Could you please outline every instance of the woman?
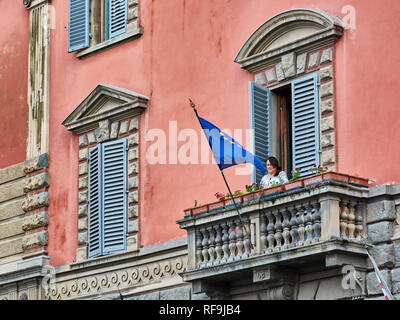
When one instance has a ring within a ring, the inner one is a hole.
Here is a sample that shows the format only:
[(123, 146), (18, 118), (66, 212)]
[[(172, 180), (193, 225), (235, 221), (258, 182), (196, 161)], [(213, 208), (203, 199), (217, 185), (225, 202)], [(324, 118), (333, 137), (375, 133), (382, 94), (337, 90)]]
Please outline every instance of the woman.
[(277, 159), (276, 158), (271, 156), (266, 159), (266, 165), (268, 173), (268, 174), (264, 175), (261, 180), (260, 183), (264, 188), (268, 188), (275, 184), (281, 184), (288, 183), (288, 178), (286, 172), (281, 170), (281, 168)]

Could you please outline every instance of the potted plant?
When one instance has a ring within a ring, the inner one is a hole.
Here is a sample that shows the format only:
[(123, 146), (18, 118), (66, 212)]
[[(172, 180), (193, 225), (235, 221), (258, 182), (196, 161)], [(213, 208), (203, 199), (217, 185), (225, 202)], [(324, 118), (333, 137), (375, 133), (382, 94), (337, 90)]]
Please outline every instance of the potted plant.
[(295, 188), (299, 188), (303, 187), (303, 181), (300, 177), (301, 172), (301, 168), (297, 168), (291, 172), (289, 182), (284, 185), (285, 189), (286, 190), (290, 190)]
[(285, 190), (285, 186), (280, 184), (272, 184), (271, 187), (263, 189), (262, 194), (263, 195), (269, 195), (281, 192)]
[(317, 168), (315, 164), (313, 167), (309, 169), (313, 174), (312, 176), (305, 178), (303, 182), (304, 184), (304, 186), (319, 182), (320, 182), (324, 179), (323, 178), (322, 174), (328, 170), (328, 168), (326, 167), (322, 167), (320, 164)]
[(253, 184), (245, 186), (246, 190), (247, 193), (243, 195), (243, 201), (254, 200), (259, 192), (263, 190), (264, 188), (263, 186), (256, 183), (253, 183)]

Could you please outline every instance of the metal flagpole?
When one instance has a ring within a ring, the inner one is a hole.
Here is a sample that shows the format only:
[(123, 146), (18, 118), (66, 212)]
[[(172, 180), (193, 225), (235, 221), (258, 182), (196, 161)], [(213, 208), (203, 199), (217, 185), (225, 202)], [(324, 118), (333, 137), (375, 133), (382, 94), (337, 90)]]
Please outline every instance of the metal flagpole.
[[(236, 203), (234, 198), (227, 181), (223, 172), (224, 171), (219, 168), (221, 174), (228, 190), (230, 196), (232, 200), (238, 214), (239, 219), (243, 226), (244, 226), (245, 236), (248, 235), (249, 237), (251, 247), (253, 248), (253, 245), (251, 241), (250, 234), (250, 230), (247, 230), (246, 225), (242, 219), (241, 216), (239, 209)], [(192, 100), (189, 97), (190, 105), (194, 111), (198, 119), (198, 114), (194, 104)]]

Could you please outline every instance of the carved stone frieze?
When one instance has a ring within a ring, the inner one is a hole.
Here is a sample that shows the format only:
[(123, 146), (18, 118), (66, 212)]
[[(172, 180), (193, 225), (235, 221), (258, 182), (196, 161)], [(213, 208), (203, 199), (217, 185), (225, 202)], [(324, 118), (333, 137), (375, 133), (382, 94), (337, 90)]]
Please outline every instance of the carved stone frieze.
[(48, 299), (76, 299), (88, 297), (115, 291), (122, 290), (175, 279), (178, 280), (180, 279), (179, 273), (186, 271), (187, 261), (187, 257), (184, 256), (175, 258), (127, 268), (123, 268), (102, 273), (100, 268), (95, 271), (99, 273), (86, 276), (77, 276), (72, 279), (64, 281), (56, 278), (56, 283), (52, 290), (49, 291)]

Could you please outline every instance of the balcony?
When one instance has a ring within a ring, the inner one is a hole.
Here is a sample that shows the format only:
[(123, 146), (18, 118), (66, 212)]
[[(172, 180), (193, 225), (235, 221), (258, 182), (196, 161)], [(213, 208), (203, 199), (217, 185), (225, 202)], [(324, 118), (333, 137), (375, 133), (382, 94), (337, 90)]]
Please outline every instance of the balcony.
[(364, 246), (367, 238), (366, 229), (366, 200), (368, 196), (368, 180), (333, 172), (329, 172), (297, 180), (291, 183), (235, 197), (235, 201), (240, 211), (239, 215), (231, 199), (185, 210), (185, 218), (176, 222), (188, 233), (188, 263), (187, 270), (181, 274), (184, 281), (191, 282), (194, 293), (204, 292), (214, 298), (231, 298), (239, 294), (260, 294), (260, 290), (271, 299), (294, 299), (294, 288), (299, 284), (299, 274), (306, 278), (320, 273), (341, 274), (340, 269), (344, 264), (350, 264), (362, 273), (366, 270), (366, 251)]

